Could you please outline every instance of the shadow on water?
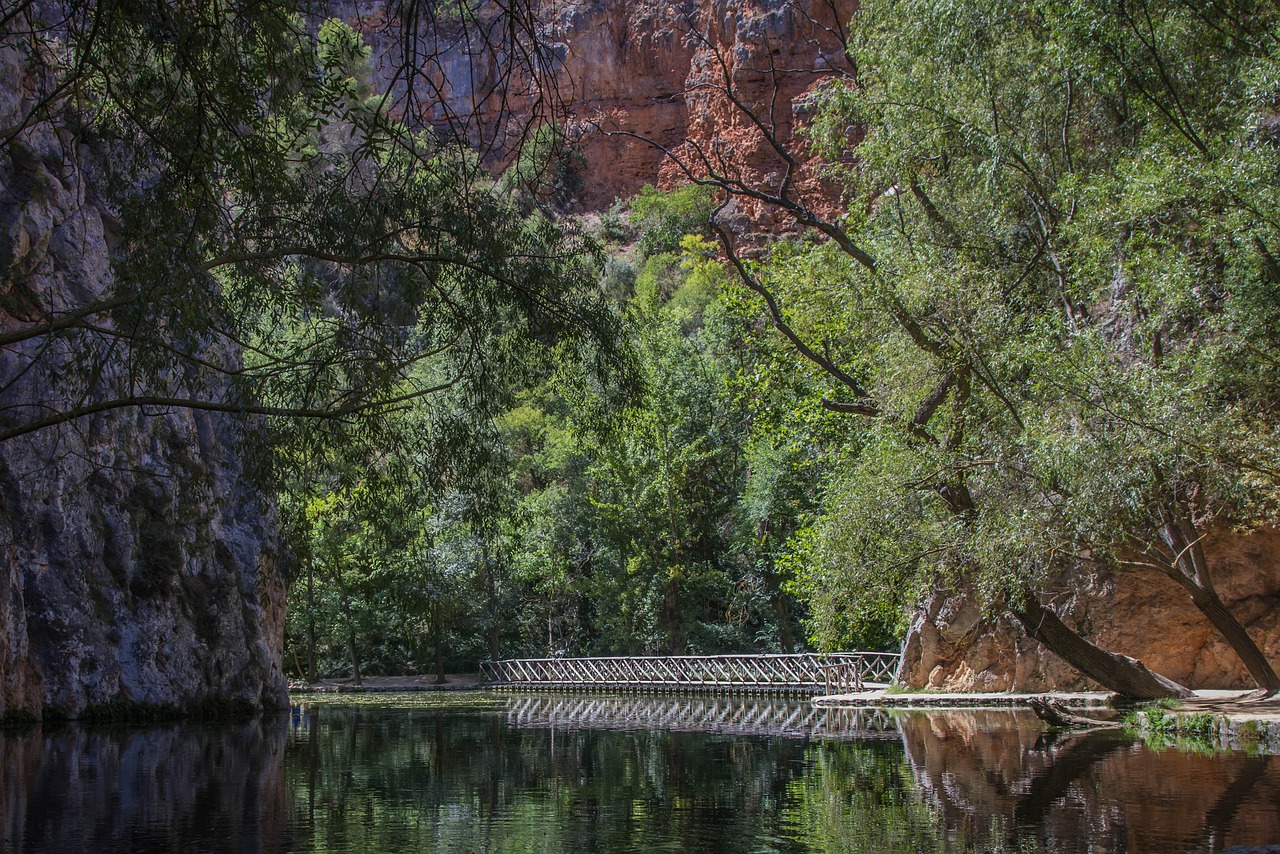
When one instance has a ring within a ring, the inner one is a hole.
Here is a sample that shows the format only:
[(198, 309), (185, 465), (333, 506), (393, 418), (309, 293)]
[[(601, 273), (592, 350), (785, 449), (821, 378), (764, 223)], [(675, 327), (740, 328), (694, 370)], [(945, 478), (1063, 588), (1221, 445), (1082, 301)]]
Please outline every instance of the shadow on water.
[(273, 725), (254, 722), (224, 726), (172, 724), (142, 728), (58, 726), (46, 732), (37, 727), (24, 733), (0, 732), (0, 808), (3, 812), (0, 852), (224, 851), (289, 850), (277, 817), (287, 812), (286, 787), (282, 774), (287, 732), (283, 719)]
[(1280, 841), (1280, 765), (1268, 757), (1155, 751), (1115, 733), (1047, 734), (1028, 715), (974, 711), (922, 714), (816, 709), (809, 703), (743, 698), (504, 695), (469, 706), (418, 699), (305, 702), (284, 718), (227, 727), (176, 725), (130, 730), (63, 729), (0, 735), (0, 849), (5, 851), (520, 852), (726, 852), (1061, 851), (1205, 851)]

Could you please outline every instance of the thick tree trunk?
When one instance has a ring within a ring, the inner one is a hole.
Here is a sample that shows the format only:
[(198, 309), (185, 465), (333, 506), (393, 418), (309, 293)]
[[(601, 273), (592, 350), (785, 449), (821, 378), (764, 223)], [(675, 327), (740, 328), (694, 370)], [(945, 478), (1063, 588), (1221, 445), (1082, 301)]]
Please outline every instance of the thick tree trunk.
[(1202, 539), (1188, 513), (1171, 503), (1165, 510), (1159, 536), (1172, 557), (1164, 572), (1186, 589), (1195, 605), (1236, 652), (1258, 687), (1272, 693), (1280, 689), (1280, 678), (1260, 648), (1240, 622), (1221, 600), (1214, 585), (1211, 566), (1201, 544)]
[(1151, 700), (1165, 698), (1189, 698), (1193, 696), (1190, 690), (1147, 669), (1140, 661), (1104, 650), (1092, 644), (1069, 627), (1054, 613), (1042, 605), (1035, 593), (1027, 592), (1021, 602), (1011, 604), (1010, 611), (1019, 621), (1028, 634), (1082, 673), (1107, 689), (1128, 698), (1138, 700)]
[(1259, 688), (1272, 692), (1280, 690), (1280, 679), (1260, 648), (1248, 633), (1246, 629), (1220, 599), (1215, 590), (1198, 589), (1191, 591), (1191, 597), (1196, 606), (1219, 632), (1240, 658)]

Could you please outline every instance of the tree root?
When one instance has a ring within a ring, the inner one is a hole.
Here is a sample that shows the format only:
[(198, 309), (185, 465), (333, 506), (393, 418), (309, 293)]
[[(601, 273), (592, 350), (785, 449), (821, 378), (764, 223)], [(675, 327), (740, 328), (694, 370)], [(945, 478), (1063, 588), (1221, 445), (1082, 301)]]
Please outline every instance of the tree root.
[(1037, 697), (1031, 699), (1029, 703), (1032, 709), (1039, 718), (1054, 728), (1075, 729), (1122, 729), (1125, 725), (1117, 721), (1104, 721), (1073, 714), (1059, 701), (1046, 698)]

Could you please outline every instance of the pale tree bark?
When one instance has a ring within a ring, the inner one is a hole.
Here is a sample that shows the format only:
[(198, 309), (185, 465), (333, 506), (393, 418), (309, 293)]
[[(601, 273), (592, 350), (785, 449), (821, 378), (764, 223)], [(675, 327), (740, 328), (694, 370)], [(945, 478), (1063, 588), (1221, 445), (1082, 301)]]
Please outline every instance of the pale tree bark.
[(1280, 678), (1262, 650), (1241, 622), (1221, 600), (1213, 580), (1211, 565), (1203, 548), (1204, 535), (1199, 533), (1189, 513), (1175, 501), (1169, 501), (1159, 509), (1158, 545), (1149, 545), (1144, 550), (1146, 560), (1124, 561), (1125, 565), (1151, 569), (1162, 573), (1180, 585), (1188, 594), (1192, 602), (1237, 654), (1258, 687), (1270, 693), (1280, 690)]

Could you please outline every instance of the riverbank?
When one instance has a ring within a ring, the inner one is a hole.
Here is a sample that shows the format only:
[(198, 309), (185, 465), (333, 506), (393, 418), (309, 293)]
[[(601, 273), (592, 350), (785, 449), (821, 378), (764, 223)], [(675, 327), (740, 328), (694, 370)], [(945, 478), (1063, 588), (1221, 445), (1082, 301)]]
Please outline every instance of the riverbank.
[(432, 675), (378, 676), (364, 677), (358, 686), (352, 678), (322, 679), (312, 683), (301, 681), (289, 681), (289, 692), (293, 694), (332, 693), (395, 693), (429, 691), (463, 691), (478, 690), (483, 687), (480, 673), (447, 674), (443, 683), (437, 681), (437, 677)]
[[(921, 709), (962, 708), (1004, 708), (1030, 705), (1033, 699), (1053, 700), (1069, 708), (1090, 709), (1112, 709), (1116, 707), (1114, 694), (1107, 692), (1043, 693), (955, 693), (876, 690), (856, 693), (815, 697), (814, 704), (825, 707), (877, 707)], [(1179, 714), (1208, 714), (1235, 720), (1280, 722), (1280, 696), (1263, 697), (1258, 691), (1228, 690), (1205, 690), (1194, 692), (1196, 697), (1170, 705), (1167, 710)]]
[[(1219, 749), (1280, 753), (1280, 697), (1264, 695), (1257, 691), (1195, 691), (1196, 697), (1187, 700), (1143, 705), (1130, 711), (1132, 726), (1144, 740), (1168, 743), (1189, 740)], [(943, 711), (949, 709), (1006, 709), (1029, 706), (1034, 699), (1052, 700), (1066, 707), (1087, 710), (1089, 715), (1102, 719), (1117, 719), (1123, 714), (1116, 707), (1114, 694), (1102, 692), (1020, 694), (1016, 693), (952, 693), (896, 692), (880, 690), (814, 698), (815, 705), (825, 708), (888, 708), (922, 711)]]

